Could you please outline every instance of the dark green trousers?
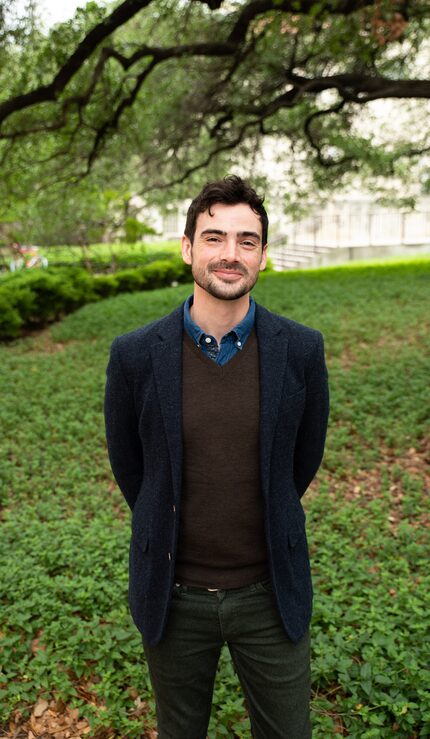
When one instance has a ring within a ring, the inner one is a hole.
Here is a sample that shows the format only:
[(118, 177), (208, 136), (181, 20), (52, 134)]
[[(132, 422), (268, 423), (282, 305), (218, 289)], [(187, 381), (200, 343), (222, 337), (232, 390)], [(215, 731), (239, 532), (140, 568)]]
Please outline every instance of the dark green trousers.
[(215, 675), (222, 645), (227, 644), (244, 693), (251, 721), (252, 735), (256, 739), (307, 739), (311, 738), (310, 717), (310, 642), (308, 633), (295, 645), (287, 636), (281, 622), (270, 583), (266, 582), (235, 589), (211, 591), (176, 585), (165, 634), (158, 645), (150, 646), (143, 642), (156, 702), (159, 739), (205, 739), (209, 721)]

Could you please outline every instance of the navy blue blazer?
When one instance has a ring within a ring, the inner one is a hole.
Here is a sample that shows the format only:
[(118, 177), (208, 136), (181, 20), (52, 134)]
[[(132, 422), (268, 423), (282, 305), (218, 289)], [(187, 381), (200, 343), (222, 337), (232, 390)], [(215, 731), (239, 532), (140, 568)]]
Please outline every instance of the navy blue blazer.
[[(148, 643), (154, 645), (162, 638), (174, 585), (175, 557), (178, 535), (182, 474), (182, 364), (183, 310), (183, 305), (163, 318), (113, 340), (107, 372), (105, 399), (106, 436), (110, 461), (115, 478), (132, 512), (129, 564), (129, 603), (134, 622)], [(312, 593), (309, 558), (305, 530), (305, 516), (300, 499), (315, 475), (322, 460), (329, 412), (328, 380), (321, 333), (289, 319), (276, 315), (257, 304), (255, 323), (259, 349), (260, 375), (260, 452), (261, 488), (264, 499), (266, 541), (272, 582), (279, 610), (285, 629), (291, 640), (298, 641), (307, 629), (311, 617)]]

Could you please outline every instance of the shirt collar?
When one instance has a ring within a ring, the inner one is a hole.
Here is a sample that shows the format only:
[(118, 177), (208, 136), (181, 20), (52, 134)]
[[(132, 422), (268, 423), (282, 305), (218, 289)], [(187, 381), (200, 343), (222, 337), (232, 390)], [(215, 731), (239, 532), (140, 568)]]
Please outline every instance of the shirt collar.
[[(222, 337), (221, 341), (227, 336), (233, 334), (238, 341), (243, 345), (250, 334), (255, 322), (255, 300), (250, 296), (249, 308), (247, 313), (240, 323), (239, 323), (225, 335)], [(196, 344), (200, 344), (202, 339), (207, 334), (192, 320), (190, 313), (190, 309), (193, 303), (193, 295), (189, 295), (184, 304), (184, 328)]]

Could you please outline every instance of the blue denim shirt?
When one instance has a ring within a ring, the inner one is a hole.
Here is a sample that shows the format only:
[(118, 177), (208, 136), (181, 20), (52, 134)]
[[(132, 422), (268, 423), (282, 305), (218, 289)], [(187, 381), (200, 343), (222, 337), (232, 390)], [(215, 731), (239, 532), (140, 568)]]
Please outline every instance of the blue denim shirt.
[(202, 350), (206, 355), (212, 359), (219, 365), (224, 365), (237, 353), (242, 350), (245, 343), (249, 336), (254, 325), (255, 317), (255, 302), (251, 296), (249, 308), (247, 313), (243, 320), (230, 331), (222, 337), (219, 345), (214, 337), (205, 333), (192, 319), (190, 313), (190, 308), (193, 303), (193, 294), (187, 298), (184, 307), (184, 327), (191, 338)]

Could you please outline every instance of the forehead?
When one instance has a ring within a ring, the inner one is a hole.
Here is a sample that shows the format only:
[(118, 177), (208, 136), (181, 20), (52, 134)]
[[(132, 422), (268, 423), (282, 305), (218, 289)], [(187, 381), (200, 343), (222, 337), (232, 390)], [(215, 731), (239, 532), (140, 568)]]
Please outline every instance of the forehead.
[(248, 204), (244, 203), (233, 205), (227, 205), (218, 203), (210, 207), (211, 213), (207, 210), (198, 215), (196, 223), (196, 237), (203, 231), (211, 228), (224, 231), (228, 233), (232, 232), (234, 233), (246, 231), (252, 231), (257, 233), (262, 237), (262, 224), (259, 217)]

